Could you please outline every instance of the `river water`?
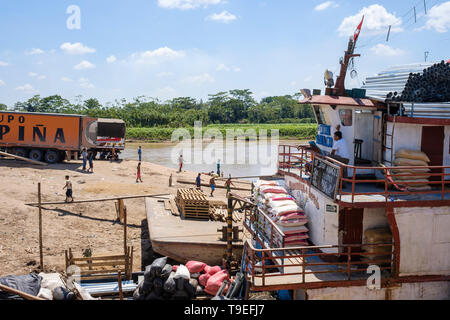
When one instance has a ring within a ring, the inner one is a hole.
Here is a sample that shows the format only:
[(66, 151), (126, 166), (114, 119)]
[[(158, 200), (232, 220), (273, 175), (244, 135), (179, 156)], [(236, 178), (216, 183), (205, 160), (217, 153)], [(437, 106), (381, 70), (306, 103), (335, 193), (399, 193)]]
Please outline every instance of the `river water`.
[(127, 160), (139, 160), (137, 150), (139, 146), (142, 146), (142, 160), (172, 168), (178, 169), (178, 158), (181, 153), (184, 159), (183, 169), (191, 171), (204, 173), (213, 171), (216, 172), (217, 162), (220, 158), (221, 170), (226, 178), (230, 174), (234, 177), (265, 175), (275, 174), (277, 170), (277, 163), (278, 145), (297, 145), (305, 142), (293, 140), (269, 141), (245, 141), (241, 140), (217, 142), (218, 141), (191, 141), (180, 144), (174, 143), (127, 143), (126, 148), (120, 157)]

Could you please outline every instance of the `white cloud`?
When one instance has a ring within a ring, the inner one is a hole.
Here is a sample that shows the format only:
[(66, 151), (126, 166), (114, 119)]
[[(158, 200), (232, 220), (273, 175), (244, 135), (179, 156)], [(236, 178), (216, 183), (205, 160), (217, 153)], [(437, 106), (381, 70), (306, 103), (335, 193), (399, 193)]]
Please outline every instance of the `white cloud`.
[(194, 9), (201, 7), (207, 8), (210, 5), (215, 5), (226, 2), (223, 0), (158, 0), (158, 3), (159, 7), (169, 9), (179, 9), (183, 10)]
[(364, 21), (361, 34), (366, 35), (374, 35), (383, 33), (387, 33), (389, 24), (391, 27), (391, 33), (403, 31), (402, 24), (402, 19), (397, 17), (393, 14), (389, 13), (383, 6), (376, 4), (366, 7), (365, 7), (355, 15), (344, 18), (338, 30), (340, 36), (348, 36), (353, 35), (364, 14)]
[(333, 1), (326, 1), (316, 6), (314, 10), (318, 11), (322, 11), (328, 9), (329, 7), (333, 7), (335, 8), (339, 6), (338, 4), (337, 4)]
[(172, 72), (161, 72), (157, 74), (157, 77), (169, 77), (174, 75), (174, 73)]
[(224, 64), (219, 64), (216, 69), (218, 71), (230, 71), (230, 69)]
[(16, 90), (19, 91), (23, 91), (23, 92), (31, 94), (35, 93), (39, 93), (38, 92), (37, 90), (33, 88), (33, 86), (29, 84), (24, 84), (26, 85), (16, 87), (15, 91)]
[(216, 68), (217, 71), (223, 71), (228, 72), (232, 70), (234, 72), (239, 72), (242, 70), (239, 67), (233, 66), (231, 68), (224, 64), (219, 64)]
[(450, 1), (441, 4), (433, 7), (429, 10), (428, 15), (428, 19), (425, 25), (422, 29), (434, 29), (440, 33), (445, 33), (450, 27)]
[(109, 64), (111, 64), (117, 61), (117, 58), (113, 55), (112, 55), (110, 56), (106, 59), (106, 62)]
[(43, 54), (46, 52), (41, 49), (37, 48), (34, 48), (29, 51), (26, 51), (25, 54), (28, 55), (38, 55)]
[(27, 74), (31, 77), (35, 78), (39, 80), (43, 80), (47, 78), (46, 77), (45, 75), (40, 75), (36, 73), (32, 72), (30, 72)]
[(62, 76), (61, 81), (68, 82), (72, 82), (73, 80), (67, 77), (63, 77)]
[(210, 15), (205, 19), (208, 20), (223, 23), (230, 23), (235, 20), (237, 19), (237, 17), (229, 12), (225, 10), (220, 13), (215, 13)]
[(5, 86), (5, 82), (2, 80), (0, 80), (0, 86)]
[(161, 62), (175, 59), (184, 57), (185, 55), (184, 51), (177, 51), (167, 47), (162, 47), (157, 49), (148, 51), (135, 53), (131, 55), (131, 61), (140, 64), (156, 64)]
[(384, 56), (397, 56), (402, 55), (405, 53), (404, 51), (400, 49), (396, 49), (384, 44), (378, 44), (376, 45), (370, 49), (373, 52), (377, 55)]
[(10, 65), (6, 62), (2, 61), (0, 61), (0, 67), (5, 67)]
[(60, 47), (60, 49), (64, 51), (65, 53), (75, 55), (82, 55), (88, 53), (92, 53), (96, 52), (96, 50), (92, 48), (90, 48), (86, 46), (81, 43), (75, 43), (65, 42), (67, 43), (63, 43)]
[(79, 64), (74, 66), (74, 69), (77, 70), (81, 70), (92, 69), (96, 67), (96, 66), (88, 61), (85, 60), (79, 63)]
[(203, 73), (203, 74), (187, 77), (184, 82), (199, 84), (206, 83), (211, 83), (215, 82), (215, 80), (212, 76), (207, 73)]
[(159, 88), (156, 91), (156, 95), (159, 99), (159, 97), (165, 98), (174, 97), (176, 94), (176, 90), (173, 88), (169, 86), (165, 86), (167, 87)]
[(79, 81), (80, 86), (83, 88), (90, 89), (95, 88), (95, 86), (90, 82), (88, 78), (80, 78)]

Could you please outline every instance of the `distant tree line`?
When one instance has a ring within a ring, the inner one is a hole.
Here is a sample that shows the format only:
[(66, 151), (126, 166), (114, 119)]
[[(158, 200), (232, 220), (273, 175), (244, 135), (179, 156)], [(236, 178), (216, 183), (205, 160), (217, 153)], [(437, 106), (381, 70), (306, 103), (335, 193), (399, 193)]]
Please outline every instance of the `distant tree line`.
[[(210, 95), (207, 101), (197, 100), (190, 97), (180, 97), (164, 102), (143, 96), (135, 98), (131, 102), (124, 99), (103, 105), (95, 98), (84, 100), (79, 96), (72, 102), (57, 95), (42, 97), (37, 95), (26, 101), (15, 103), (12, 109), (17, 111), (55, 113), (80, 114), (101, 118), (114, 118), (124, 120), (128, 127), (171, 127), (192, 126), (195, 121), (202, 121), (204, 125), (213, 124), (244, 123), (315, 123), (313, 112), (309, 105), (298, 105), (300, 94), (268, 97), (262, 99), (259, 103), (253, 98), (251, 90), (232, 90)], [(6, 105), (0, 104), (0, 110), (6, 110)]]

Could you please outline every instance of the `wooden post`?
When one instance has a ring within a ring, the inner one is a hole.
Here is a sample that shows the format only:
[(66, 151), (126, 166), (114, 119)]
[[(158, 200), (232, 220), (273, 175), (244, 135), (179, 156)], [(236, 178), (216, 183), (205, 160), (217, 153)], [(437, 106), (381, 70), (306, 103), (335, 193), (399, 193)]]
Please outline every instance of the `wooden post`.
[(118, 280), (119, 294), (120, 300), (123, 300), (123, 296), (122, 283), (121, 271), (119, 269), (118, 274)]
[(121, 211), (123, 215), (123, 219), (124, 235), (124, 254), (127, 255), (127, 214), (126, 210), (123, 205), (123, 201), (122, 199)]
[(39, 218), (39, 239), (40, 259), (40, 270), (43, 271), (44, 271), (43, 252), (43, 247), (42, 228), (42, 216), (41, 197), (41, 184), (39, 181), (38, 186), (38, 198)]
[(124, 203), (123, 199), (118, 199), (117, 205), (118, 211), (119, 221), (122, 222), (124, 221)]
[(227, 227), (227, 259), (230, 263), (231, 262), (232, 256), (232, 226), (233, 222), (232, 218), (233, 208), (231, 193), (228, 196), (228, 208)]

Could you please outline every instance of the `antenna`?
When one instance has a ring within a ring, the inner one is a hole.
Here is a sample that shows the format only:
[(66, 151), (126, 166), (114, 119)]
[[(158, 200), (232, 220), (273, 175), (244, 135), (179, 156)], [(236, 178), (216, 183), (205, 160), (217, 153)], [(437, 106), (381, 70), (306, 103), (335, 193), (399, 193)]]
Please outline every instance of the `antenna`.
[(428, 51), (427, 51), (423, 54), (425, 54), (425, 62), (427, 62), (427, 58), (428, 58), (430, 52)]

